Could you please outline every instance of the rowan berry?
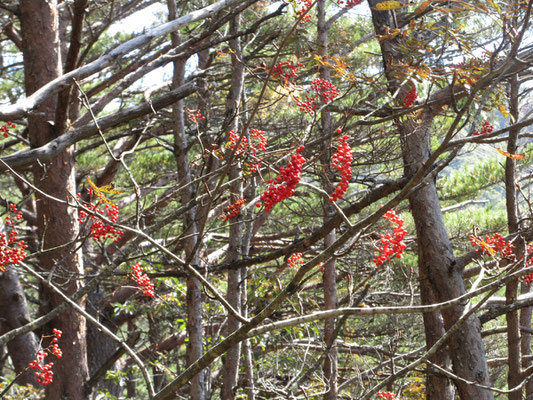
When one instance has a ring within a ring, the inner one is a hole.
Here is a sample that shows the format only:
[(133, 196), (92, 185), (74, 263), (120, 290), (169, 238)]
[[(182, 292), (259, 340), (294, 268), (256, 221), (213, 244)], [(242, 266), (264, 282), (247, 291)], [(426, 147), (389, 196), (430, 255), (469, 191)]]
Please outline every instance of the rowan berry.
[(416, 87), (415, 85), (412, 85), (411, 89), (408, 91), (404, 97), (403, 102), (403, 108), (407, 108), (413, 105), (415, 101), (418, 96), (417, 92)]
[(342, 199), (348, 188), (352, 173), (351, 165), (353, 158), (351, 149), (347, 142), (350, 136), (344, 135), (338, 139), (339, 143), (337, 147), (337, 152), (332, 156), (333, 160), (331, 164), (331, 168), (336, 168), (339, 172), (341, 176), (341, 182), (337, 184), (335, 191), (329, 199), (332, 202)]
[(482, 129), (479, 131), (477, 130), (473, 132), (473, 135), (476, 136), (481, 135), (492, 132), (494, 128), (488, 121), (485, 121), (482, 126)]
[(295, 154), (291, 155), (291, 160), (285, 168), (280, 168), (280, 172), (275, 181), (269, 180), (270, 185), (266, 191), (261, 196), (261, 200), (265, 207), (266, 211), (270, 211), (278, 203), (290, 197), (294, 194), (296, 185), (298, 184), (301, 178), (301, 173), (305, 158), (300, 154), (304, 149), (304, 145), (297, 147)]
[(240, 213), (241, 209), (245, 202), (245, 198), (240, 198), (236, 200), (236, 202), (226, 208), (226, 213), (222, 214), (220, 217), (223, 221), (227, 221), (230, 219), (237, 217)]
[(380, 253), (373, 261), (377, 267), (378, 266), (382, 265), (384, 261), (390, 261), (391, 257), (401, 258), (403, 252), (406, 247), (405, 243), (403, 241), (407, 233), (407, 232), (403, 226), (404, 222), (402, 218), (397, 215), (393, 209), (391, 209), (384, 214), (383, 218), (387, 219), (394, 227), (394, 232), (393, 236), (389, 234), (380, 234)]
[(388, 392), (378, 392), (377, 394), (380, 399), (385, 400), (396, 400), (396, 396), (394, 393)]
[(143, 273), (142, 266), (138, 263), (132, 267), (131, 279), (135, 281), (142, 289), (144, 296), (154, 298), (154, 286), (147, 274)]
[(293, 253), (287, 260), (287, 265), (292, 268), (303, 264), (302, 255), (302, 253)]

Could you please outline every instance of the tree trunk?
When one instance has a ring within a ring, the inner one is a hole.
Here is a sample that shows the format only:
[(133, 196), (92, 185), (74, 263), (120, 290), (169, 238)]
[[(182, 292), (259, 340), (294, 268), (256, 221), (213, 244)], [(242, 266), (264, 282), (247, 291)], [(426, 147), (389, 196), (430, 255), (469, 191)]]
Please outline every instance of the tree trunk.
[[(464, 281), (461, 272), (455, 267), (455, 258), (442, 215), (435, 182), (432, 179), (408, 197), (417, 231), (418, 261), (421, 276), (428, 280), (437, 301), (442, 302), (458, 297), (466, 293)], [(464, 379), (486, 385), (490, 385), (484, 347), (480, 333), (479, 319), (473, 315), (462, 325), (457, 333), (452, 336), (448, 347), (453, 364), (453, 372)], [(431, 126), (436, 111), (427, 106), (416, 120), (411, 118), (397, 119), (395, 122), (400, 132), (405, 175), (409, 177), (415, 174), (428, 159), (431, 153)], [(405, 77), (401, 63), (405, 61), (405, 52), (401, 52), (402, 39), (400, 35), (394, 38), (380, 41), (384, 66), (390, 93), (397, 93), (400, 99), (411, 89), (412, 83), (400, 86)], [(375, 30), (377, 35), (385, 35), (395, 29), (398, 16), (395, 11), (378, 11), (374, 8), (380, 0), (369, 0)], [(459, 381), (456, 383), (461, 399), (466, 400), (474, 399), (481, 400), (493, 399), (493, 393)], [(442, 311), (445, 329), (450, 329), (462, 315), (465, 309), (462, 304)], [(446, 390), (439, 394), (434, 392), (438, 399), (449, 400), (450, 390)], [(428, 334), (435, 340), (434, 333)], [(449, 389), (446, 383), (444, 389)]]
[[(202, 306), (202, 293), (201, 284), (198, 279), (191, 277), (187, 279), (187, 330), (189, 341), (187, 347), (187, 366), (191, 365), (203, 355), (203, 329)], [(187, 149), (188, 143), (185, 132), (184, 115), (184, 103), (181, 99), (172, 107), (172, 116), (174, 124), (174, 150), (177, 166), (179, 180), (181, 185), (187, 185), (185, 189), (181, 191), (181, 204), (188, 204), (194, 197), (193, 188), (190, 184), (191, 178), (190, 166)], [(194, 265), (198, 265), (199, 261), (197, 241), (201, 240), (198, 236), (198, 231), (196, 217), (196, 207), (185, 213), (183, 219), (184, 233), (187, 237), (184, 244), (184, 249), (186, 261)], [(201, 371), (190, 381), (190, 400), (205, 400), (205, 372)], [(172, 87), (176, 88), (183, 84), (186, 59), (176, 59), (173, 64), (174, 69)], [(175, 0), (168, 0), (169, 19), (174, 20), (177, 16)], [(172, 46), (177, 46), (181, 43), (178, 32), (171, 33)]]
[[(327, 391), (324, 397), (325, 400), (333, 400), (337, 399), (337, 381), (338, 377), (337, 362), (338, 355), (334, 333), (335, 329), (335, 318), (327, 318), (324, 323), (324, 341), (327, 348), (331, 342), (333, 344), (325, 358), (323, 368), (324, 376), (327, 386)], [(335, 259), (333, 258), (324, 264), (323, 284), (324, 296), (324, 308), (327, 310), (337, 308), (337, 299)], [(317, 30), (317, 38), (318, 52), (321, 57), (328, 57), (328, 28), (326, 22), (326, 0), (319, 0), (317, 4), (317, 15), (318, 19)], [(326, 138), (332, 134), (332, 121), (330, 113), (324, 109), (321, 113), (321, 127), (324, 144), (321, 161), (326, 171), (329, 170), (329, 163), (331, 159), (331, 151), (326, 147), (329, 142)], [(324, 217), (324, 221), (328, 220), (335, 212), (334, 208), (327, 199), (323, 203)], [(326, 249), (334, 243), (336, 239), (336, 233), (334, 229), (324, 238), (324, 246)], [(319, 71), (321, 79), (331, 81), (331, 74), (329, 69), (322, 66)], [(327, 193), (333, 193), (333, 186), (325, 176), (322, 182), (322, 186)]]
[[(67, 245), (77, 237), (79, 230), (76, 210), (37, 193), (38, 235), (43, 249), (64, 246), (59, 249), (42, 254), (40, 258), (40, 267), (51, 274), (50, 278), (68, 295), (72, 294), (82, 285), (79, 279), (83, 274), (83, 263), (80, 251), (74, 251), (74, 245)], [(61, 75), (61, 65), (60, 46), (58, 34), (57, 4), (55, 0), (22, 0), (20, 4), (21, 31), (23, 42), (23, 49), (26, 92), (29, 95), (46, 83)], [(63, 398), (74, 400), (86, 398), (82, 387), (88, 376), (85, 336), (85, 319), (69, 308), (58, 317), (47, 327), (48, 333), (54, 328), (61, 330), (63, 335), (59, 343), (64, 355), (60, 360), (54, 360), (55, 380), (46, 388), (46, 398), (55, 400)], [(59, 154), (53, 161), (46, 164), (36, 164), (33, 171), (35, 185), (44, 192), (59, 199), (66, 200), (67, 196), (76, 193), (74, 159), (70, 148)], [(56, 98), (52, 97), (28, 117), (28, 131), (32, 148), (44, 145), (57, 136), (62, 128), (53, 126), (56, 113)], [(41, 292), (41, 308), (44, 313), (64, 302), (59, 296), (44, 287)], [(79, 305), (85, 307), (83, 301)]]
[[(233, 129), (234, 133), (247, 135), (247, 132), (239, 132), (239, 120), (238, 116), (244, 82), (244, 66), (242, 62), (243, 58), (240, 37), (230, 41), (232, 68), (231, 86), (226, 101), (225, 120), (223, 124), (225, 133)], [(241, 343), (238, 343), (227, 351), (224, 362), (223, 373), (223, 380), (221, 394), (223, 399), (235, 399), (238, 377), (241, 349)], [(242, 233), (243, 225), (239, 214), (236, 218), (228, 221), (231, 225), (228, 250), (226, 256), (226, 262), (236, 261), (242, 253), (243, 238)], [(228, 270), (228, 279), (227, 300), (237, 312), (241, 313), (242, 269)], [(230, 205), (243, 196), (242, 182), (239, 178), (241, 174), (241, 164), (236, 160), (229, 173), (230, 179), (235, 180), (231, 186)], [(240, 322), (232, 315), (228, 315), (228, 322), (225, 335), (229, 335), (240, 327)], [(230, 34), (239, 31), (241, 17), (239, 15), (230, 22)]]
[[(4, 272), (0, 272), (0, 312), (1, 324), (0, 335), (24, 325), (29, 322), (31, 317), (27, 305), (25, 294), (18, 278), (17, 272), (9, 265)], [(27, 369), (29, 363), (34, 360), (39, 349), (39, 343), (34, 333), (30, 332), (23, 335), (19, 335), (7, 344), (8, 352), (14, 367), (17, 374), (23, 373), (17, 380), (17, 384), (24, 385), (30, 383), (36, 385), (35, 377), (32, 370)]]

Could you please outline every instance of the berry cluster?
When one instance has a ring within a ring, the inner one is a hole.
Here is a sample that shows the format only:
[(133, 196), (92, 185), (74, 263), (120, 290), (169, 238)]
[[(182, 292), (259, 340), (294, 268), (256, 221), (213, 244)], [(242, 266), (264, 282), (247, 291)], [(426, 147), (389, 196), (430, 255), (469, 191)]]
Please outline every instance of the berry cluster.
[[(9, 228), (9, 232), (7, 236), (3, 233), (0, 233), (0, 271), (4, 271), (6, 265), (13, 264), (17, 264), (24, 260), (26, 256), (26, 251), (24, 250), (28, 247), (24, 240), (19, 240), (17, 236), (18, 232), (15, 228), (15, 221), (8, 215), (5, 219), (5, 225)], [(16, 205), (9, 203), (9, 207), (12, 212), (16, 214), (15, 219), (18, 221), (22, 219), (22, 214), (17, 209)]]
[(272, 68), (273, 76), (281, 80), (286, 85), (292, 83), (292, 79), (298, 77), (299, 68), (304, 67), (304, 66), (301, 62), (295, 63), (292, 61), (285, 61), (279, 63)]
[[(326, 80), (320, 78), (316, 78), (311, 82), (311, 91), (307, 89), (304, 99), (296, 99), (296, 103), (300, 108), (300, 110), (310, 114), (314, 113), (316, 109), (316, 104), (318, 97), (325, 104), (333, 101), (341, 92), (330, 82)], [(311, 95), (312, 90), (315, 94)]]
[(6, 139), (9, 135), (9, 129), (15, 127), (15, 123), (14, 125), (11, 121), (8, 121), (6, 126), (5, 124), (0, 126), (0, 132), (2, 132), (2, 136)]
[(230, 219), (237, 217), (240, 213), (241, 209), (245, 202), (245, 198), (239, 198), (235, 203), (231, 205), (226, 208), (226, 213), (223, 214), (219, 217), (224, 221), (228, 221)]
[[(475, 235), (471, 235), (469, 239), (473, 247), (479, 247), (483, 253), (488, 254), (493, 256), (498, 255), (502, 258), (506, 258), (512, 260), (516, 259), (513, 251), (514, 245), (509, 241), (505, 241), (503, 235), (496, 233), (492, 236), (487, 236), (483, 239), (479, 238)], [(478, 252), (479, 248), (474, 250)]]
[(154, 286), (147, 274), (144, 273), (141, 265), (138, 263), (132, 267), (132, 272), (131, 279), (135, 281), (142, 289), (144, 296), (154, 298)]
[(394, 393), (388, 392), (378, 392), (377, 394), (380, 399), (385, 400), (396, 400), (396, 396)]
[(302, 255), (302, 253), (293, 253), (287, 260), (287, 265), (292, 268), (295, 267), (299, 266), (303, 264)]
[[(296, 186), (300, 182), (302, 169), (305, 159), (300, 153), (305, 149), (303, 145), (296, 148), (296, 153), (291, 156), (291, 160), (285, 168), (280, 168), (280, 172), (275, 181), (269, 179), (269, 184), (271, 184), (265, 192), (261, 195), (261, 199), (267, 211), (270, 211), (278, 203), (292, 196)], [(260, 207), (260, 202), (256, 204)]]
[(337, 4), (342, 7), (349, 8), (353, 7), (360, 4), (363, 1), (361, 0), (337, 0)]
[[(297, 2), (301, 7), (301, 9), (297, 11), (297, 17), (299, 18), (309, 10), (309, 9), (312, 5), (312, 0), (297, 0)], [(311, 16), (308, 14), (301, 19), (300, 24), (304, 24), (306, 22), (310, 20)]]
[(113, 223), (118, 222), (119, 212), (119, 207), (115, 204), (104, 204), (105, 210), (101, 210), (98, 203), (96, 204), (90, 203), (85, 206), (94, 213), (90, 214), (82, 210), (79, 213), (78, 221), (82, 224), (86, 221), (91, 220), (92, 222), (90, 230), (94, 240), (98, 242), (110, 238), (112, 238), (116, 243), (122, 235), (123, 231), (105, 223), (95, 215), (94, 214), (98, 214), (105, 216)]
[(340, 94), (340, 90), (339, 90), (330, 82), (326, 80), (319, 78), (315, 78), (311, 83), (311, 87), (317, 94), (321, 99), (324, 104), (331, 102)]
[(397, 215), (393, 209), (391, 209), (382, 216), (389, 221), (394, 227), (394, 233), (392, 237), (390, 234), (380, 235), (380, 241), (381, 245), (380, 249), (380, 253), (373, 261), (377, 267), (378, 266), (382, 265), (384, 261), (390, 261), (391, 257), (395, 256), (401, 259), (403, 251), (406, 247), (405, 243), (403, 241), (407, 232), (403, 226), (404, 222), (402, 218)]
[[(250, 141), (249, 143), (246, 136), (243, 136), (241, 141), (235, 152), (236, 155), (241, 155), (248, 151), (249, 153), (256, 162), (250, 163), (250, 168), (251, 172), (256, 172), (261, 168), (262, 162), (262, 158), (257, 156), (259, 150), (266, 151), (267, 140), (265, 136), (265, 132), (257, 129), (251, 128)], [(229, 139), (228, 146), (232, 149), (236, 148), (239, 138), (239, 134), (236, 134), (233, 129), (229, 133)]]
[[(44, 386), (48, 385), (53, 382), (53, 375), (52, 368), (54, 364), (53, 362), (48, 363), (43, 365), (44, 359), (49, 355), (47, 351), (43, 350), (38, 351), (36, 359), (29, 363), (29, 368), (36, 371), (35, 373), (37, 383), (40, 383)], [(53, 328), (53, 336), (51, 350), (54, 355), (59, 359), (63, 356), (62, 352), (57, 343), (62, 334), (60, 330)]]
[(482, 129), (479, 131), (477, 130), (473, 132), (473, 135), (476, 136), (481, 135), (492, 132), (494, 128), (488, 121), (485, 121), (482, 126)]
[(341, 182), (337, 184), (335, 191), (329, 199), (332, 202), (342, 198), (347, 191), (352, 174), (352, 170), (351, 165), (353, 158), (351, 149), (347, 142), (349, 135), (344, 135), (338, 138), (339, 143), (337, 147), (337, 152), (332, 156), (333, 160), (331, 164), (331, 168), (336, 168), (339, 172), (341, 176)]
[(193, 123), (198, 124), (198, 120), (202, 120), (206, 118), (201, 114), (200, 110), (198, 110), (194, 111), (187, 108), (186, 110), (187, 114), (187, 118), (193, 122)]
[(411, 89), (406, 94), (404, 97), (403, 102), (403, 107), (406, 108), (411, 107), (414, 103), (418, 96), (417, 90), (415, 85), (412, 85)]
[[(530, 256), (533, 251), (533, 245), (529, 244), (528, 244), (526, 249), (527, 257), (526, 267), (530, 267), (533, 266), (533, 260)], [(531, 284), (533, 280), (533, 272), (523, 277), (523, 279), (527, 284)]]

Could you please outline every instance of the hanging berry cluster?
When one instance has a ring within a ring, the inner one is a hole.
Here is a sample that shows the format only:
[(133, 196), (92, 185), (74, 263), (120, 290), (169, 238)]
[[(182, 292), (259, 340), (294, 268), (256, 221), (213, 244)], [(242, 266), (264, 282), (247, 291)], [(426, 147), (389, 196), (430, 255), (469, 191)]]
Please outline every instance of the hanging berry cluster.
[[(36, 381), (44, 386), (48, 385), (53, 382), (53, 373), (52, 368), (54, 364), (53, 362), (43, 364), (45, 358), (50, 354), (45, 350), (38, 351), (36, 359), (29, 363), (28, 367), (37, 372), (34, 373), (37, 378)], [(59, 359), (63, 356), (62, 352), (57, 343), (61, 337), (63, 333), (59, 330), (54, 328), (53, 331), (53, 336), (51, 348), (51, 352)]]
[(107, 217), (112, 223), (116, 223), (118, 221), (119, 213), (119, 207), (115, 204), (104, 204), (104, 210), (100, 209), (101, 203), (92, 204), (94, 203), (89, 203), (84, 206), (95, 214), (90, 214), (80, 209), (78, 220), (80, 224), (90, 221), (92, 222), (90, 230), (94, 240), (100, 242), (110, 238), (114, 240), (115, 242), (119, 240), (123, 233), (122, 229), (117, 229), (98, 218), (98, 214)]
[(401, 258), (403, 252), (406, 247), (405, 243), (403, 241), (407, 232), (403, 226), (404, 222), (402, 218), (397, 215), (393, 209), (391, 209), (382, 216), (389, 221), (394, 227), (394, 231), (393, 235), (387, 234), (380, 234), (380, 253), (373, 261), (377, 267), (378, 266), (382, 265), (384, 261), (390, 261), (391, 257)]
[(240, 198), (236, 200), (237, 201), (226, 208), (226, 212), (220, 216), (220, 220), (221, 219), (225, 222), (229, 220), (230, 219), (237, 217), (240, 213), (241, 209), (245, 202), (245, 198)]
[(198, 124), (198, 120), (204, 120), (205, 118), (201, 113), (201, 111), (199, 110), (191, 110), (187, 108), (186, 110), (187, 114), (187, 118), (191, 121), (196, 124)]
[(337, 0), (337, 4), (342, 7), (349, 8), (353, 7), (360, 4), (363, 1), (361, 0)]
[(250, 172), (256, 172), (262, 167), (262, 157), (258, 157), (259, 150), (264, 151), (266, 150), (267, 140), (264, 131), (251, 128), (250, 141), (249, 143), (246, 136), (243, 136), (237, 148), (237, 144), (240, 136), (232, 130), (229, 133), (229, 141), (228, 146), (232, 149), (238, 148), (235, 151), (235, 155), (241, 155), (247, 152), (252, 156), (253, 161), (250, 165)]
[[(266, 211), (270, 211), (278, 203), (290, 197), (294, 194), (295, 188), (301, 178), (301, 173), (305, 158), (300, 154), (304, 149), (304, 145), (297, 147), (295, 154), (291, 155), (291, 160), (285, 168), (280, 168), (279, 176), (274, 180), (269, 180), (270, 187), (261, 195), (261, 200), (265, 207)], [(260, 207), (260, 202), (256, 204)]]
[(474, 131), (473, 134), (475, 136), (481, 135), (492, 132), (494, 128), (488, 121), (485, 121), (482, 126), (481, 130), (477, 131), (479, 130)]
[[(330, 82), (324, 79), (317, 78), (311, 81), (311, 90), (307, 90), (303, 100), (297, 99), (296, 103), (300, 108), (300, 110), (305, 112), (311, 114), (316, 110), (317, 104), (317, 99), (319, 99), (325, 104), (332, 102), (341, 92)], [(313, 96), (312, 91), (314, 94)]]
[(474, 248), (479, 247), (479, 249), (475, 249), (475, 252), (479, 252), (480, 249), (484, 254), (488, 254), (492, 256), (497, 255), (503, 259), (504, 258), (511, 260), (515, 259), (514, 249), (514, 245), (510, 241), (506, 241), (502, 235), (496, 232), (493, 236), (487, 236), (483, 239), (479, 238), (475, 235), (471, 235), (469, 239), (471, 243)]
[(5, 224), (7, 228), (8, 234), (0, 233), (0, 271), (4, 271), (6, 265), (13, 264), (17, 264), (24, 260), (26, 256), (26, 251), (24, 250), (28, 247), (24, 240), (18, 240), (18, 232), (15, 228), (15, 220), (19, 222), (22, 218), (21, 212), (18, 212), (17, 207), (13, 204), (9, 204), (10, 211), (15, 214), (15, 219), (8, 215), (5, 219)]
[(403, 107), (406, 108), (411, 107), (414, 103), (418, 96), (417, 90), (415, 85), (412, 85), (411, 89), (408, 91), (404, 97), (403, 102)]
[[(299, 18), (309, 10), (312, 5), (312, 0), (297, 0), (297, 4), (301, 7), (297, 12), (297, 17)], [(312, 15), (308, 14), (301, 19), (300, 24), (304, 24), (306, 22), (310, 20), (311, 16)]]
[(9, 129), (15, 127), (15, 123), (14, 125), (11, 121), (8, 121), (7, 124), (1, 125), (0, 128), (0, 132), (1, 132), (3, 137), (6, 138), (9, 136)]
[(335, 191), (329, 199), (332, 202), (342, 199), (348, 188), (352, 173), (351, 165), (353, 158), (351, 149), (347, 142), (349, 135), (343, 135), (338, 139), (339, 143), (337, 147), (337, 152), (332, 156), (333, 160), (331, 164), (331, 168), (336, 168), (339, 172), (341, 176), (341, 182), (337, 184)]
[(154, 286), (147, 274), (144, 273), (141, 265), (138, 263), (132, 267), (131, 279), (136, 282), (143, 292), (143, 296), (154, 298)]
[(302, 253), (293, 253), (287, 260), (287, 265), (292, 268), (294, 267), (301, 266), (303, 263), (302, 257)]
[(280, 79), (284, 85), (288, 85), (292, 84), (292, 80), (298, 76), (299, 68), (304, 67), (302, 63), (298, 62), (296, 63), (290, 60), (288, 61), (280, 62), (272, 68), (272, 72), (274, 77)]
[(395, 394), (391, 392), (378, 392), (377, 394), (380, 399), (385, 400), (395, 400), (397, 399)]
[[(526, 250), (527, 256), (526, 267), (530, 267), (533, 266), (533, 259), (531, 255), (533, 251), (533, 245), (529, 244), (528, 246), (527, 244)], [(531, 284), (533, 280), (533, 272), (523, 277), (523, 279), (527, 284)]]

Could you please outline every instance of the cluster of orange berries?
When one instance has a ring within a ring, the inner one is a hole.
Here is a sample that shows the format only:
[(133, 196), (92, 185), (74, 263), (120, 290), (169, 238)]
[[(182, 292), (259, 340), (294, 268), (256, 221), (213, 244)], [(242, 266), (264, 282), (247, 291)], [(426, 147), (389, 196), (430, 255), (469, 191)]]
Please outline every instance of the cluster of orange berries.
[(231, 205), (226, 208), (226, 213), (222, 214), (220, 217), (224, 222), (228, 221), (230, 219), (237, 217), (240, 213), (241, 209), (245, 202), (245, 198), (238, 198), (235, 203)]
[[(514, 259), (515, 257), (514, 250), (514, 245), (510, 241), (506, 241), (502, 235), (496, 232), (493, 236), (486, 236), (483, 240), (473, 235), (471, 235), (469, 239), (473, 247), (479, 247), (483, 253), (491, 255), (498, 254), (501, 258)], [(479, 252), (479, 249), (475, 249), (475, 252)]]
[(378, 392), (377, 394), (380, 399), (385, 400), (396, 400), (396, 396), (394, 393), (388, 392)]
[[(24, 240), (18, 240), (18, 232), (15, 228), (15, 221), (8, 215), (5, 219), (5, 223), (10, 229), (8, 235), (0, 232), (0, 271), (4, 271), (6, 265), (13, 264), (17, 264), (24, 260), (26, 256), (26, 251), (24, 250), (28, 247)], [(15, 219), (18, 221), (22, 219), (22, 214), (17, 209), (16, 205), (9, 203), (9, 207), (12, 212), (16, 214)]]
[[(317, 104), (317, 99), (319, 99), (325, 104), (332, 102), (341, 92), (330, 82), (324, 79), (317, 78), (311, 81), (311, 90), (307, 90), (303, 100), (299, 99), (296, 100), (296, 104), (300, 107), (300, 111), (303, 111), (307, 113), (312, 114), (316, 110)], [(310, 94), (313, 90), (314, 95)]]
[(476, 136), (481, 135), (492, 132), (494, 128), (488, 121), (485, 121), (482, 126), (481, 130), (479, 131), (477, 130), (473, 132), (473, 135)]
[[(78, 221), (81, 224), (88, 220), (93, 220), (90, 229), (94, 240), (98, 242), (110, 238), (112, 238), (115, 242), (119, 240), (123, 233), (122, 229), (117, 229), (110, 225), (103, 222), (103, 220), (99, 219), (97, 215), (90, 214), (80, 209)], [(113, 223), (118, 222), (119, 213), (119, 209), (117, 205), (113, 204), (104, 204), (105, 210), (100, 209), (98, 204), (89, 203), (85, 206), (91, 211), (106, 217)]]
[(9, 135), (9, 129), (15, 127), (15, 123), (14, 125), (11, 121), (8, 121), (6, 126), (5, 124), (0, 126), (0, 132), (2, 132), (2, 136), (6, 139)]
[[(266, 211), (270, 211), (276, 204), (290, 197), (294, 194), (295, 188), (301, 178), (301, 173), (305, 158), (300, 153), (304, 150), (304, 146), (302, 145), (297, 148), (295, 154), (291, 155), (291, 160), (285, 168), (280, 168), (280, 172), (275, 181), (270, 179), (269, 182), (270, 186), (261, 196), (261, 200), (265, 206)], [(255, 204), (260, 207), (260, 203)]]
[(293, 253), (287, 260), (287, 265), (292, 268), (298, 266), (302, 265), (303, 263), (302, 257), (302, 253)]
[[(51, 362), (43, 365), (42, 364), (45, 358), (49, 355), (47, 351), (41, 349), (37, 354), (37, 358), (28, 364), (29, 368), (35, 370), (36, 381), (44, 386), (48, 385), (53, 382), (53, 373), (52, 368), (55, 363)], [(54, 328), (53, 331), (54, 336), (52, 340), (52, 345), (51, 350), (54, 355), (59, 359), (63, 356), (63, 354), (57, 343), (62, 334), (60, 330)]]
[(206, 118), (202, 115), (200, 110), (198, 110), (194, 111), (187, 108), (186, 110), (187, 114), (187, 118), (197, 125), (198, 121), (198, 120), (202, 120)]
[[(297, 16), (298, 18), (307, 12), (307, 11), (312, 5), (312, 0), (296, 0), (298, 1), (296, 2), (301, 4), (301, 9), (297, 11)], [(300, 24), (303, 24), (311, 19), (311, 15), (307, 14), (301, 19)]]
[(141, 265), (138, 263), (132, 267), (132, 272), (131, 279), (137, 283), (142, 289), (144, 296), (154, 298), (154, 284), (150, 280), (147, 274), (144, 273)]
[(337, 0), (337, 4), (342, 7), (343, 6), (347, 8), (353, 7), (360, 4), (363, 1), (361, 0)]
[(380, 241), (381, 245), (380, 249), (380, 253), (373, 261), (377, 267), (378, 266), (382, 265), (384, 261), (390, 261), (391, 257), (401, 258), (404, 250), (406, 246), (403, 240), (406, 236), (407, 232), (403, 226), (404, 222), (402, 218), (397, 215), (394, 210), (391, 209), (384, 214), (383, 217), (388, 220), (394, 227), (394, 235), (386, 234), (380, 234)]
[[(342, 199), (348, 188), (352, 173), (351, 165), (353, 158), (351, 149), (347, 142), (349, 135), (344, 135), (338, 138), (339, 143), (337, 147), (337, 152), (332, 156), (333, 160), (330, 167), (336, 168), (339, 172), (341, 176), (341, 182), (337, 184), (335, 191), (329, 199), (332, 202)], [(339, 128), (336, 133), (340, 133), (342, 132)]]
[(415, 85), (412, 85), (411, 89), (406, 94), (404, 97), (403, 102), (403, 108), (407, 108), (413, 105), (418, 96), (417, 90)]
[[(252, 128), (250, 136), (250, 144), (248, 141), (247, 137), (243, 136), (240, 143), (235, 152), (236, 155), (240, 155), (248, 151), (252, 156), (255, 162), (252, 163), (250, 167), (251, 172), (256, 172), (261, 168), (262, 162), (262, 158), (257, 156), (259, 150), (266, 151), (267, 140), (265, 136), (265, 132), (257, 129)], [(231, 149), (235, 149), (239, 140), (239, 135), (232, 130), (229, 133), (229, 141), (228, 145)]]
[(296, 63), (290, 60), (288, 61), (280, 62), (272, 68), (273, 76), (283, 80), (285, 85), (292, 83), (292, 79), (298, 77), (299, 68), (304, 67), (303, 63), (298, 62)]

